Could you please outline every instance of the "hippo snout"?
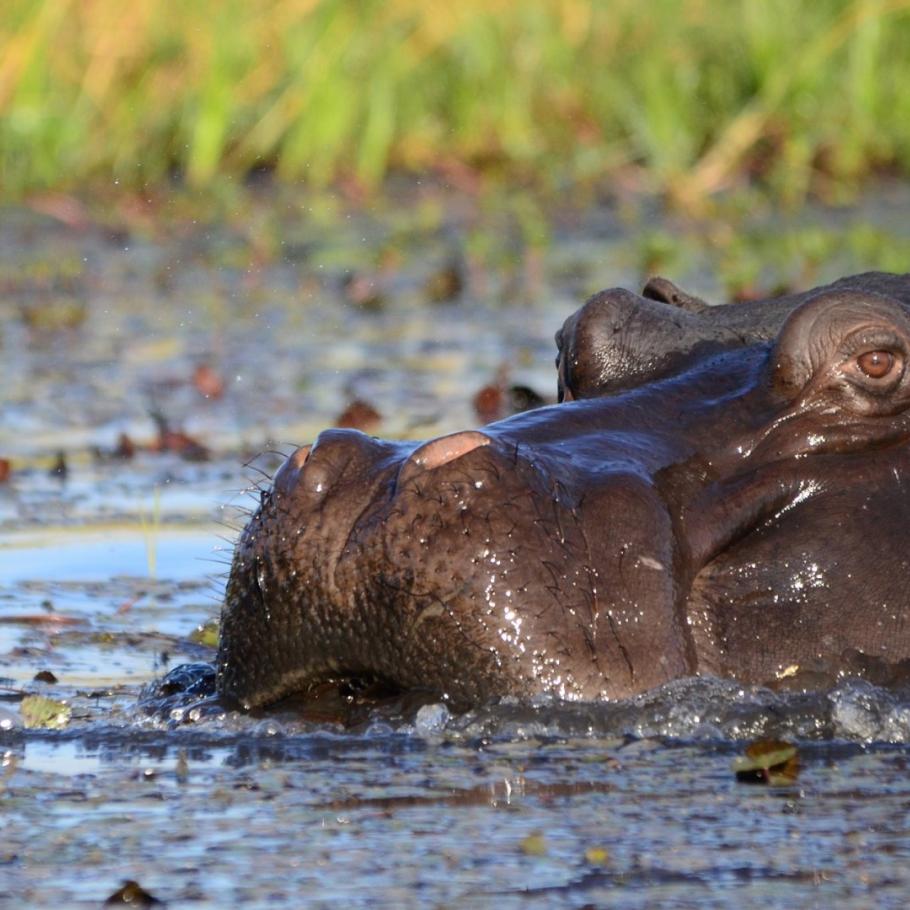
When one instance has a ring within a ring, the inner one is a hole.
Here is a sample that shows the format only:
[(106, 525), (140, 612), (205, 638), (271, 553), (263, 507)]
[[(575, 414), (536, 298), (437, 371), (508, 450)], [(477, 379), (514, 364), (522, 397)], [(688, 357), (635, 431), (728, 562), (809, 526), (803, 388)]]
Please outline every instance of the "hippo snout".
[[(311, 447), (298, 448), (277, 471), (272, 488), (238, 542), (226, 595), (219, 659), (219, 684), (222, 692), (251, 707), (327, 680), (348, 676), (373, 677), (393, 686), (472, 692), (471, 700), (489, 695), (489, 681), (498, 675), (487, 666), (496, 660), (495, 647), (459, 632), (460, 615), (469, 612), (453, 603), (471, 585), (467, 579), (456, 580), (446, 560), (468, 571), (493, 542), (490, 533), (473, 531), (464, 516), (490, 476), (501, 472), (505, 463), (470, 456), (491, 451), (491, 438), (473, 430), (422, 444), (383, 442), (353, 430), (328, 430)], [(447, 626), (444, 638), (462, 641), (451, 655), (426, 632), (439, 623)], [(480, 504), (474, 514), (489, 517), (489, 508)], [(435, 488), (441, 472), (446, 474), (442, 491)]]
[[(639, 618), (645, 600), (673, 609), (667, 578), (652, 567), (670, 565), (668, 516), (650, 486), (621, 466), (582, 494), (577, 488), (587, 457), (574, 470), (564, 470), (562, 450), (528, 445), (506, 434), (470, 430), (420, 444), (383, 442), (349, 429), (323, 432), (312, 447), (296, 450), (276, 473), (271, 496), (266, 497), (238, 543), (228, 587), (219, 658), (219, 686), (224, 693), (251, 707), (324, 682), (352, 676), (373, 678), (395, 688), (423, 690), (461, 706), (508, 694), (532, 695), (544, 680), (548, 688), (566, 698), (597, 697), (630, 685), (629, 675), (658, 682), (680, 671), (685, 660), (677, 641), (659, 644), (666, 657), (647, 668), (632, 669), (624, 652), (642, 638), (664, 637), (673, 622), (647, 623)], [(624, 525), (635, 514), (645, 532), (629, 536), (631, 551), (604, 553), (599, 519)], [(619, 587), (612, 575), (623, 582), (610, 616), (597, 621), (605, 601), (598, 586)], [(650, 554), (640, 563), (630, 553), (641, 545)]]

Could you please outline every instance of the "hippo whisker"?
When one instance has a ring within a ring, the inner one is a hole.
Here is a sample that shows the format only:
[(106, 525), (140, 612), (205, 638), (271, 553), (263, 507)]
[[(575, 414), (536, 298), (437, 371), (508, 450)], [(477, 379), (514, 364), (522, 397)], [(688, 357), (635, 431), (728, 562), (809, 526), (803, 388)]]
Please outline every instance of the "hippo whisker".
[[(255, 459), (254, 459), (244, 463), (243, 467), (245, 470), (254, 471), (260, 475), (266, 483), (271, 484), (274, 476), (254, 463)], [(261, 455), (257, 455), (256, 458), (262, 457)]]

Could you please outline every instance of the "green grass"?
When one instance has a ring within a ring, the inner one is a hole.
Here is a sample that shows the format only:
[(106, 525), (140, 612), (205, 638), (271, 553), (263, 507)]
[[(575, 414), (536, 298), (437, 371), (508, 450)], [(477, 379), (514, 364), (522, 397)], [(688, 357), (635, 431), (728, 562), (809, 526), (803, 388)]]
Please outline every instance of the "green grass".
[(100, 180), (135, 189), (179, 173), (194, 187), (268, 166), (285, 180), (321, 186), (343, 177), (373, 187), (393, 169), (463, 173), (559, 189), (570, 183), (624, 181), (693, 205), (738, 181), (756, 180), (777, 198), (797, 202), (812, 190), (830, 196), (849, 191), (866, 175), (883, 169), (910, 170), (910, 0), (511, 0), (462, 0), (458, 4), (417, 0), (149, 0), (3, 0), (0, 16), (0, 185), (7, 196)]

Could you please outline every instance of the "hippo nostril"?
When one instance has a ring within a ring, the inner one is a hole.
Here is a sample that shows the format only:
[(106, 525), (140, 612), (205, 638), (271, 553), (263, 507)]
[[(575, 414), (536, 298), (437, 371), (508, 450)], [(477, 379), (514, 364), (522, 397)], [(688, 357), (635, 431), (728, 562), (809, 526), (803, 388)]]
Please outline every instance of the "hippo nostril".
[(309, 456), (312, 446), (310, 445), (306, 445), (298, 448), (288, 459), (298, 470), (303, 467)]
[(403, 464), (399, 472), (397, 481), (399, 486), (426, 471), (432, 470), (457, 459), (480, 447), (490, 445), (491, 438), (478, 431), (464, 431), (429, 441), (415, 450)]
[(299, 448), (287, 458), (276, 473), (273, 482), (275, 493), (281, 495), (289, 495), (297, 485), (300, 477), (300, 472), (309, 457), (311, 446), (307, 445)]

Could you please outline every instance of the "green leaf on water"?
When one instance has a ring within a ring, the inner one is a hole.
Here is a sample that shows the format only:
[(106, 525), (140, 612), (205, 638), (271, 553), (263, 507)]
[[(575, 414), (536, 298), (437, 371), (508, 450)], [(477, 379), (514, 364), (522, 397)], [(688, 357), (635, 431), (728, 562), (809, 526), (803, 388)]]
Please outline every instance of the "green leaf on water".
[(217, 648), (219, 640), (219, 622), (216, 618), (199, 626), (190, 633), (189, 638), (193, 643), (202, 645), (213, 648)]
[(26, 728), (40, 728), (59, 729), (64, 727), (68, 724), (71, 714), (71, 708), (65, 703), (37, 695), (25, 696), (20, 705), (20, 712)]
[(532, 856), (545, 856), (548, 851), (548, 847), (547, 842), (542, 832), (538, 831), (534, 831), (520, 841), (520, 849), (525, 855)]
[(798, 753), (796, 747), (784, 741), (768, 740), (760, 740), (752, 743), (745, 749), (745, 755), (734, 759), (732, 767), (738, 781), (748, 783), (761, 783), (773, 786), (787, 786), (793, 784), (797, 777), (799, 768)]
[(592, 846), (585, 850), (584, 856), (586, 863), (592, 866), (603, 866), (607, 864), (611, 858), (608, 850), (601, 846)]

